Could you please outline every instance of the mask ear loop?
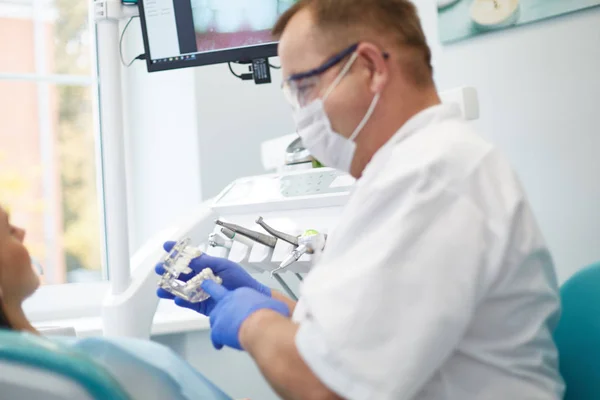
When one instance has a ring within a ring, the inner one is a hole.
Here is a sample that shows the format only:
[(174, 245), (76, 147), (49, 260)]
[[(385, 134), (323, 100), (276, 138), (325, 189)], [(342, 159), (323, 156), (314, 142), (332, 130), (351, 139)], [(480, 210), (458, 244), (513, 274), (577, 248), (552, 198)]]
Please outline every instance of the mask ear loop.
[(352, 66), (358, 57), (358, 53), (354, 52), (351, 57), (332, 84), (330, 86), (323, 97), (322, 101), (325, 102), (326, 100), (333, 91), (339, 84), (341, 81), (349, 71)]
[(377, 93), (374, 98), (368, 110), (363, 119), (349, 138), (350, 141), (354, 141), (368, 122), (373, 114), (378, 103), (381, 95), (380, 93)]

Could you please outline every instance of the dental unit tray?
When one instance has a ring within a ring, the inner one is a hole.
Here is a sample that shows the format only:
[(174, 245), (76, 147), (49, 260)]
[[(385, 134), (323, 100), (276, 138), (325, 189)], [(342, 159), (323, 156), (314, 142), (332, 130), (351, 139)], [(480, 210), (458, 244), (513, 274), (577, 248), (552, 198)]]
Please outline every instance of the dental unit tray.
[(178, 242), (167, 255), (163, 258), (163, 264), (165, 271), (159, 281), (159, 287), (170, 293), (191, 303), (198, 303), (206, 300), (211, 297), (201, 287), (202, 283), (206, 280), (210, 279), (222, 285), (222, 279), (214, 275), (213, 271), (207, 267), (190, 280), (186, 282), (180, 279), (181, 275), (188, 275), (194, 272), (189, 266), (192, 260), (199, 257), (203, 254), (200, 250), (190, 245), (190, 239), (186, 238)]

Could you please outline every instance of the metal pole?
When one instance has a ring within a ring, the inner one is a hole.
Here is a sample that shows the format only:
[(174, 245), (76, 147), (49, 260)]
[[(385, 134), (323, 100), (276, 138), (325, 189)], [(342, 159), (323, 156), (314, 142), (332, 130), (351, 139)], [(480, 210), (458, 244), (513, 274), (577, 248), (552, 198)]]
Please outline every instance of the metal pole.
[(130, 268), (129, 239), (125, 150), (122, 91), (121, 78), (121, 68), (119, 54), (119, 18), (109, 18), (110, 14), (107, 10), (113, 6), (120, 8), (120, 4), (115, 1), (96, 1), (96, 6), (105, 5), (104, 19), (96, 16), (98, 57), (99, 67), (100, 121), (102, 139), (101, 143), (104, 197), (105, 238), (108, 269), (112, 294), (117, 295), (122, 293), (128, 288), (131, 279)]

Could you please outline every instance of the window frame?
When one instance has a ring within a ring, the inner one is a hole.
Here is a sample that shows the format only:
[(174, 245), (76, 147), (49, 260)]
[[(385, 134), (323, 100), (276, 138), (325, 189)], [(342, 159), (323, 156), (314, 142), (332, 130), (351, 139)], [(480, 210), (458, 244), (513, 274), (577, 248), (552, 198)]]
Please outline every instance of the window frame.
[(32, 297), (26, 300), (23, 306), (26, 315), (32, 323), (89, 317), (95, 317), (100, 316), (103, 302), (110, 289), (110, 282), (106, 281), (100, 281), (91, 283), (68, 283), (56, 285), (49, 285), (40, 287)]
[[(90, 75), (76, 75), (48, 73), (45, 59), (46, 49), (45, 27), (46, 19), (39, 17), (48, 3), (44, 0), (30, 0), (32, 1), (6, 5), (15, 8), (6, 17), (14, 16), (18, 18), (32, 18), (34, 33), (33, 45), (35, 69), (33, 73), (0, 72), (0, 81), (25, 82), (35, 82), (37, 90), (37, 101), (39, 105), (37, 116), (40, 125), (39, 134), (41, 144), (46, 140), (52, 140), (52, 132), (43, 125), (48, 119), (50, 94), (48, 89), (49, 85), (62, 86), (76, 86), (89, 87), (91, 91), (93, 123), (95, 143), (96, 181), (100, 227), (102, 281), (86, 283), (69, 283), (41, 286), (32, 297), (25, 301), (24, 309), (29, 319), (34, 323), (64, 319), (96, 316), (100, 315), (103, 301), (109, 290), (105, 232), (105, 212), (103, 190), (103, 173), (99, 94), (97, 35), (92, 2), (88, 7), (88, 21), (90, 41)], [(54, 166), (42, 179), (43, 183), (55, 178), (57, 170)], [(19, 6), (31, 8), (31, 12), (20, 10)], [(42, 146), (43, 151), (53, 152), (52, 148), (46, 149)], [(42, 159), (53, 154), (42, 154)], [(48, 196), (48, 192), (44, 189), (44, 197)], [(52, 237), (46, 240), (52, 242)]]

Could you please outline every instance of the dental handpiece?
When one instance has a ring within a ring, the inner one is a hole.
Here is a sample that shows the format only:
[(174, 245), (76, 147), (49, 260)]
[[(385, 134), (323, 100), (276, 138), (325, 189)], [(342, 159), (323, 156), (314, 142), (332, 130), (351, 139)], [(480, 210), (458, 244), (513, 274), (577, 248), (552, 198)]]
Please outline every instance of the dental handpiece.
[(233, 242), (234, 241), (230, 239), (232, 238), (226, 239), (224, 238), (220, 235), (216, 233), (213, 233), (209, 235), (209, 239), (208, 244), (212, 247), (220, 247), (228, 249), (231, 249)]
[(283, 261), (280, 266), (271, 272), (271, 277), (278, 273), (278, 272), (287, 268), (296, 262), (305, 254), (310, 251), (309, 250), (308, 246), (304, 245), (300, 245), (300, 246), (293, 250)]
[(218, 220), (214, 223), (225, 228), (226, 228), (235, 233), (246, 237), (256, 242), (271, 248), (275, 248), (277, 239), (271, 236), (250, 230), (241, 226), (224, 222)]
[(256, 242), (240, 234), (236, 234), (236, 233), (227, 228), (222, 228), (221, 231), (224, 236), (230, 240), (235, 241), (247, 246), (248, 247), (253, 247)]
[(298, 240), (299, 245), (285, 258), (278, 268), (271, 272), (272, 277), (278, 272), (287, 268), (299, 260), (305, 254), (313, 254), (317, 251), (323, 251), (327, 239), (327, 235), (321, 234), (317, 231), (312, 229), (306, 231)]
[(252, 235), (250, 229), (241, 228), (245, 232), (236, 232), (236, 230), (231, 229), (232, 225), (234, 227), (238, 225), (228, 224), (228, 228), (225, 227), (221, 228), (221, 233), (227, 238), (235, 241), (250, 247), (254, 246), (257, 242), (267, 247), (274, 248), (276, 243), (277, 243), (277, 239), (271, 237), (257, 232), (253, 232), (257, 235)]
[(299, 244), (298, 237), (284, 233), (280, 231), (276, 230), (270, 226), (264, 221), (263, 217), (259, 217), (255, 222), (264, 229), (270, 234), (275, 237), (293, 245), (297, 247)]

